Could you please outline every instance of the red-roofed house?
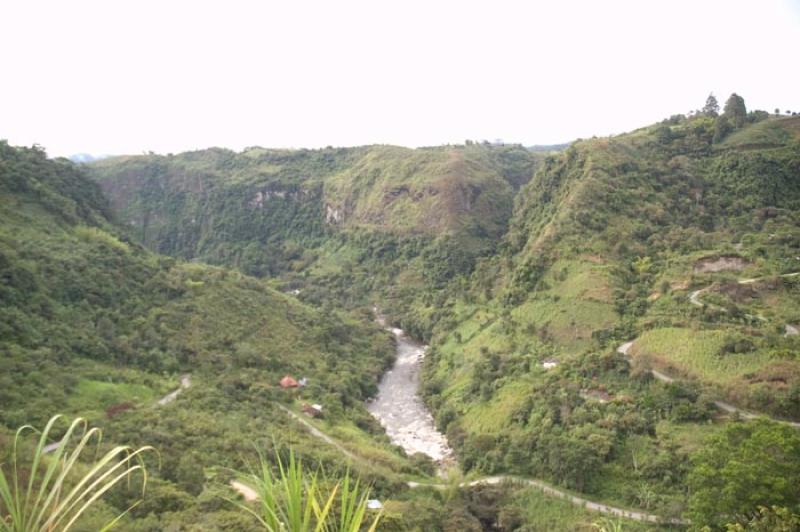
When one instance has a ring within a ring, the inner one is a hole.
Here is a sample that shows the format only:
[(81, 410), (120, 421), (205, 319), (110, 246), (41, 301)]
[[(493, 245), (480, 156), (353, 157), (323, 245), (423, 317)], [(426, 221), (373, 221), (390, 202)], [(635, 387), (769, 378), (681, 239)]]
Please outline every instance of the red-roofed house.
[(299, 387), (299, 383), (295, 379), (288, 375), (287, 375), (280, 380), (280, 386), (285, 389), (291, 388), (295, 388)]

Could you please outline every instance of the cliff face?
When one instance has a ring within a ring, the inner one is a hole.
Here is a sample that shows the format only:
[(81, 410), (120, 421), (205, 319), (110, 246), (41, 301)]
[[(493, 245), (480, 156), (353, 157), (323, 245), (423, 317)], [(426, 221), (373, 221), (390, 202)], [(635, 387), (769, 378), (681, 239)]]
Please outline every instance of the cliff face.
[[(413, 150), (388, 146), (373, 146), (364, 148), (288, 151), (279, 151), (254, 148), (238, 153), (216, 149), (171, 156), (146, 156), (110, 158), (93, 164), (91, 170), (122, 220), (148, 238), (147, 243), (157, 248), (166, 237), (147, 233), (149, 229), (172, 226), (201, 218), (245, 218), (241, 225), (258, 224), (257, 218), (268, 212), (290, 210), (270, 228), (273, 235), (282, 232), (281, 222), (298, 217), (298, 209), (313, 215), (297, 223), (299, 232), (316, 235), (320, 222), (341, 229), (366, 229), (395, 234), (421, 234), (433, 236), (461, 232), (473, 224), (493, 239), (500, 236), (510, 215), (515, 188), (532, 176), (538, 156), (522, 148), (485, 146), (421, 149)], [(199, 252), (189, 244), (176, 250), (180, 255), (188, 256)], [(247, 209), (254, 207), (259, 209), (258, 215)]]

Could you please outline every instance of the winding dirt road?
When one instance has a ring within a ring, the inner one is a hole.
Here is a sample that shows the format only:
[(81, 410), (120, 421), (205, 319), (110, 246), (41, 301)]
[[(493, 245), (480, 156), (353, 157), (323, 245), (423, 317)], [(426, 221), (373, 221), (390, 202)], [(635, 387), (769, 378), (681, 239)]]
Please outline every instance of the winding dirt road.
[[(484, 484), (492, 485), (507, 482), (526, 485), (539, 489), (547, 495), (565, 500), (577, 506), (600, 513), (644, 522), (686, 525), (690, 521), (679, 519), (666, 519), (660, 516), (643, 512), (615, 507), (579, 497), (554, 487), (541, 480), (530, 478), (502, 475), (494, 475), (480, 478), (472, 481), (460, 483), (459, 487), (472, 487)], [(277, 405), (294, 419), (302, 424), (313, 436), (330, 445), (350, 460), (357, 461), (362, 460), (346, 449), (339, 443), (293, 411), (282, 405)], [(241, 494), (246, 500), (251, 501), (257, 498), (255, 490), (240, 481), (231, 481), (230, 486)], [(425, 483), (410, 481), (406, 485), (411, 489), (422, 488), (445, 489), (448, 485), (437, 483)]]
[(340, 453), (352, 461), (357, 461), (360, 459), (335, 440), (320, 430), (301, 416), (287, 407), (281, 404), (277, 404), (278, 407), (284, 411), (291, 417), (303, 425), (312, 435), (337, 449)]
[[(717, 305), (703, 303), (700, 299), (700, 295), (709, 290), (712, 285), (691, 292), (689, 296), (689, 301), (692, 305), (700, 307), (708, 307), (723, 312), (727, 312), (727, 310)], [(788, 278), (800, 276), (800, 272), (792, 272), (794, 273), (782, 274), (775, 276), (763, 276), (755, 278), (747, 278), (738, 280), (738, 284), (743, 285), (753, 284), (760, 281), (772, 278)], [(789, 336), (800, 332), (796, 327), (787, 324), (785, 327), (785, 336)], [(761, 321), (769, 321), (764, 316), (745, 314), (749, 318)]]
[(246, 501), (254, 501), (258, 499), (258, 494), (253, 488), (248, 485), (236, 480), (232, 480), (230, 483), (230, 486), (239, 493), (241, 494)]
[[(620, 508), (582, 498), (554, 487), (543, 481), (538, 479), (501, 475), (494, 475), (459, 484), (460, 487), (470, 487), (485, 484), (491, 485), (506, 482), (521, 484), (537, 488), (547, 495), (565, 500), (577, 506), (596, 512), (643, 522), (683, 525), (689, 524), (689, 521), (680, 519), (666, 519), (660, 516), (638, 511)], [(310, 434), (334, 448), (349, 460), (354, 461), (364, 461), (348, 450), (333, 438), (329, 436), (301, 416), (284, 405), (276, 404), (280, 409), (308, 430)], [(252, 487), (238, 480), (232, 480), (229, 486), (242, 495), (245, 500), (252, 501), (257, 500), (257, 493)], [(411, 489), (422, 488), (445, 489), (447, 484), (425, 483), (410, 481), (406, 485)], [(423, 449), (430, 451), (435, 454), (440, 447), (440, 438), (444, 437), (440, 434), (427, 445), (423, 445)], [(422, 357), (414, 357), (413, 362), (407, 357), (398, 363), (405, 364), (413, 363), (419, 365)], [(428, 434), (426, 429), (414, 437), (418, 439)], [(415, 441), (409, 446), (416, 450), (421, 442)], [(393, 331), (398, 339), (402, 338), (402, 330)], [(394, 417), (385, 420), (390, 424), (392, 419), (403, 419)], [(412, 393), (418, 399), (416, 387)]]
[[(727, 402), (719, 400), (715, 400), (714, 405), (721, 410), (732, 414), (736, 414), (745, 419), (755, 419), (761, 417), (766, 417), (771, 419), (776, 422), (800, 429), (800, 423), (776, 419), (764, 414), (753, 413), (741, 409)], [(700, 295), (709, 290), (711, 285), (704, 288), (696, 290), (690, 293), (689, 298), (690, 304), (700, 307), (709, 306), (724, 312), (724, 309), (715, 305), (711, 305), (704, 303), (700, 300)], [(738, 280), (738, 284), (743, 285), (747, 285), (756, 283), (760, 281), (772, 278), (788, 278), (800, 276), (800, 271), (774, 276), (764, 276), (753, 278), (747, 278)], [(658, 380), (669, 383), (674, 382), (675, 379), (664, 374), (652, 368), (650, 372)], [(798, 328), (790, 324), (785, 324), (785, 336), (797, 335), (800, 331)], [(621, 345), (617, 350), (620, 353), (627, 356), (629, 350), (633, 343), (632, 340)], [(763, 321), (767, 321), (766, 317), (759, 315), (748, 315), (745, 316)]]
[[(749, 420), (760, 418), (768, 418), (775, 422), (783, 424), (795, 428), (800, 429), (800, 422), (787, 421), (773, 418), (765, 414), (754, 413), (743, 410), (731, 404), (721, 400), (716, 400), (712, 402), (717, 408), (731, 414), (738, 414), (741, 418)], [(649, 369), (650, 373), (658, 380), (667, 383), (673, 383), (675, 379), (655, 369)], [(635, 341), (630, 341), (624, 343), (617, 348), (617, 352), (624, 355), (630, 359), (628, 352)]]
[[(436, 429), (431, 415), (419, 396), (419, 374), (424, 354), (424, 346), (414, 343), (399, 329), (389, 329), (396, 336), (398, 353), (395, 364), (382, 380), (376, 400), (368, 404), (368, 408), (381, 422), (393, 442), (403, 447), (407, 453), (422, 452), (440, 463), (454, 460), (445, 436)], [(559, 498), (592, 511), (644, 522), (682, 524), (689, 522), (681, 520), (669, 520), (653, 514), (619, 508), (581, 498), (554, 487), (539, 479), (498, 475), (480, 478), (460, 485), (464, 487), (505, 482), (512, 482), (537, 488), (547, 495)], [(430, 487), (436, 489), (446, 488), (445, 484), (412, 482), (407, 482), (409, 488)], [(386, 323), (375, 308), (379, 323), (386, 328)], [(307, 427), (311, 425), (300, 418)], [(296, 414), (289, 412), (297, 418)]]
[[(689, 525), (690, 521), (676, 518), (666, 519), (660, 516), (633, 510), (628, 510), (595, 502), (579, 497), (558, 489), (540, 480), (506, 475), (490, 476), (467, 482), (460, 483), (459, 487), (472, 487), (482, 485), (492, 485), (504, 483), (521, 484), (537, 488), (547, 495), (565, 500), (575, 505), (583, 507), (589, 510), (643, 522), (660, 523), (665, 523), (677, 525)], [(407, 482), (409, 488), (429, 487), (427, 488), (442, 489), (449, 487), (445, 484), (432, 484), (413, 482)]]
[[(296, 421), (303, 425), (309, 432), (313, 436), (331, 446), (352, 462), (359, 461), (360, 459), (335, 440), (320, 430), (301, 416), (284, 405), (276, 403), (278, 407)], [(258, 497), (257, 492), (250, 486), (238, 480), (232, 480), (229, 485), (236, 491), (241, 494), (246, 501), (255, 501)]]
[(188, 373), (180, 377), (180, 387), (173, 391), (169, 393), (157, 401), (157, 406), (163, 406), (175, 400), (178, 396), (184, 389), (188, 389), (192, 385), (191, 377)]

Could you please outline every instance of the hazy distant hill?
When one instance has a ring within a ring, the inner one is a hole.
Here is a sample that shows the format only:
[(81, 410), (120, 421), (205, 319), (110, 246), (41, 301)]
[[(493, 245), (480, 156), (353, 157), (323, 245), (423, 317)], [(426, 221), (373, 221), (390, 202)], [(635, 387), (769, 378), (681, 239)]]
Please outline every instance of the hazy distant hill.
[(87, 153), (80, 153), (69, 156), (68, 159), (76, 163), (88, 163), (101, 160), (110, 157), (110, 155), (95, 155)]
[(569, 143), (564, 143), (548, 145), (533, 145), (526, 148), (534, 152), (555, 152), (562, 151), (568, 148), (571, 143), (567, 142)]

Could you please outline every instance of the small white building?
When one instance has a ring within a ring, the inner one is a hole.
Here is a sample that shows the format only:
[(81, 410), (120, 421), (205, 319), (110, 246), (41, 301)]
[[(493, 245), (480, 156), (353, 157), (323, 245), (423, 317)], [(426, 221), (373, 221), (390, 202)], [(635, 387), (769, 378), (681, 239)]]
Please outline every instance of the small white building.
[(558, 365), (558, 360), (554, 358), (548, 358), (541, 363), (542, 367), (547, 370), (554, 368)]
[(302, 411), (308, 416), (314, 418), (318, 417), (322, 415), (322, 406), (319, 404), (314, 404), (310, 405), (307, 403), (302, 404)]

